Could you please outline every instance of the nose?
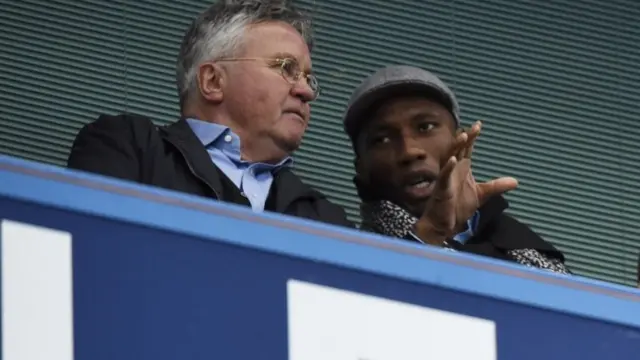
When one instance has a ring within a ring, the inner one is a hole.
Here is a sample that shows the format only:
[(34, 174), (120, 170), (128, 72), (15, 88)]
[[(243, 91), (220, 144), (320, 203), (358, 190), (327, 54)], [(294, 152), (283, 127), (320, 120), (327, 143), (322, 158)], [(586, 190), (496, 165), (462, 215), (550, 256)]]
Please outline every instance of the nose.
[(301, 76), (299, 80), (292, 86), (291, 91), (291, 95), (299, 99), (304, 103), (310, 102), (314, 100), (316, 96), (310, 85), (307, 82), (305, 77)]
[(399, 158), (402, 165), (410, 165), (416, 161), (421, 161), (427, 159), (427, 154), (421, 143), (418, 140), (411, 136), (404, 136), (402, 143), (401, 141), (400, 156)]

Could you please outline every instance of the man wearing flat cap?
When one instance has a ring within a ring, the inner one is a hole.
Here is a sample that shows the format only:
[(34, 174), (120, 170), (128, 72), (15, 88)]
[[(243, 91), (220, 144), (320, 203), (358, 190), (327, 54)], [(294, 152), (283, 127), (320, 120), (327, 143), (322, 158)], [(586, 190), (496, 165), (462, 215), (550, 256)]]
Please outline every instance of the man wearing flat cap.
[(515, 262), (525, 265), (568, 274), (563, 254), (524, 224), (504, 212), (509, 206), (501, 194), (517, 188), (517, 181), (512, 178), (500, 178), (477, 184), (471, 172), (471, 156), (473, 144), (481, 129), (479, 121), (466, 131), (460, 129), (460, 110), (454, 92), (434, 74), (419, 68), (407, 66), (389, 66), (376, 72), (366, 79), (354, 90), (344, 117), (344, 127), (351, 140), (356, 157), (355, 164), (357, 174), (354, 179), (361, 201), (362, 229), (394, 237)]

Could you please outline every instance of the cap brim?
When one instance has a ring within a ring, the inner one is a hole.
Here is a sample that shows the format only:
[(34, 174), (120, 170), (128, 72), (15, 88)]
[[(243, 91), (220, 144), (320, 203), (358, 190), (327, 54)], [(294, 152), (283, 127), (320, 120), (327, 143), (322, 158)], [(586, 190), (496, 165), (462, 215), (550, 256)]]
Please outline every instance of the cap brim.
[(452, 105), (445, 94), (438, 87), (423, 83), (403, 82), (388, 83), (383, 86), (372, 89), (363, 94), (355, 101), (350, 106), (343, 119), (346, 133), (354, 140), (357, 134), (368, 119), (382, 104), (384, 100), (400, 96), (424, 96), (427, 98), (434, 98), (445, 105), (451, 111)]

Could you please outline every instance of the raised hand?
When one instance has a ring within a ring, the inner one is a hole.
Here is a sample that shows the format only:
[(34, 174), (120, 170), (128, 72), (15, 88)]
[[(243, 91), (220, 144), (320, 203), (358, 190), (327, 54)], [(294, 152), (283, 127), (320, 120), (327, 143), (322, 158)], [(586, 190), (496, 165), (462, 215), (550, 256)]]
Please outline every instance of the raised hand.
[(481, 131), (481, 123), (477, 122), (468, 130), (459, 132), (452, 147), (451, 156), (447, 160), (440, 172), (433, 191), (425, 208), (423, 215), (416, 225), (416, 234), (423, 240), (433, 244), (441, 244), (448, 238), (453, 236), (458, 232), (462, 231), (467, 221), (479, 207), (483, 205), (490, 197), (515, 189), (518, 184), (516, 179), (509, 177), (504, 177), (477, 184), (471, 170), (471, 158), (475, 141)]

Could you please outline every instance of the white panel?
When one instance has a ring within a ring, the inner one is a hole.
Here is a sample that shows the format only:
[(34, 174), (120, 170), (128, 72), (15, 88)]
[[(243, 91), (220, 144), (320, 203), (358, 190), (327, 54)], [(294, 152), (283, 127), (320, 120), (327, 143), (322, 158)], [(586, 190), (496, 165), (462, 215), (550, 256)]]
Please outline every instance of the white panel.
[(2, 255), (2, 360), (73, 360), (72, 249), (71, 245), (72, 237), (69, 233), (11, 221), (3, 220), (1, 225)]
[[(421, 360), (428, 359), (451, 360), (497, 360), (496, 328), (493, 321), (448, 312), (333, 288), (293, 280), (289, 280), (287, 286), (288, 310), (289, 360)], [(464, 339), (464, 346), (460, 346), (460, 339)]]

